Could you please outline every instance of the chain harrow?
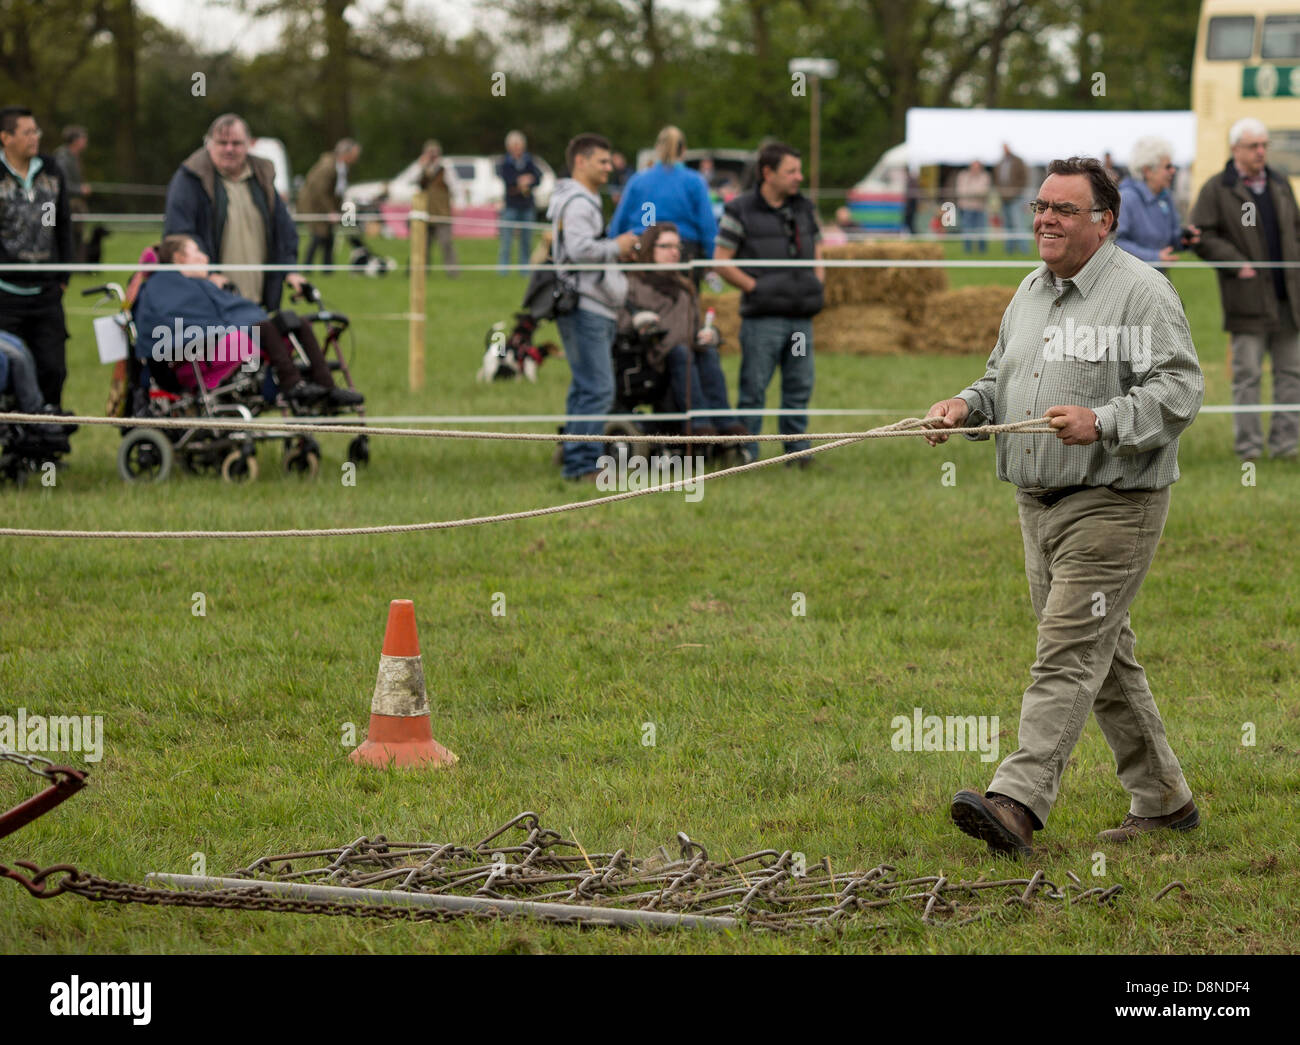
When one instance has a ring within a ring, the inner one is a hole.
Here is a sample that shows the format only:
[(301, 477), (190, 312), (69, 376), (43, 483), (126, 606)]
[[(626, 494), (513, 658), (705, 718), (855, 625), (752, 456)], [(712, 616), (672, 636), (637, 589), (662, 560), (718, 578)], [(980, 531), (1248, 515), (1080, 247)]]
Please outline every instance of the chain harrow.
[[(1088, 888), (1070, 871), (1060, 887), (1038, 870), (1029, 878), (950, 880), (946, 874), (900, 877), (896, 866), (882, 863), (866, 871), (833, 871), (829, 857), (809, 866), (795, 852), (764, 849), (734, 859), (712, 860), (706, 847), (679, 832), (677, 857), (661, 845), (641, 860), (620, 849), (612, 853), (587, 853), (577, 840), (542, 826), (536, 813), (525, 811), (473, 845), (389, 841), (385, 836), (361, 837), (343, 846), (263, 856), (229, 876), (248, 880), (376, 890), (514, 900), (574, 906), (573, 917), (551, 914), (545, 920), (607, 923), (599, 911), (633, 911), (729, 917), (752, 929), (781, 931), (829, 926), (893, 928), (917, 916), (927, 926), (957, 927), (1016, 911), (1042, 910), (1049, 902), (1109, 904), (1124, 887)], [(0, 874), (18, 880), (34, 896), (45, 899), (66, 892), (94, 901), (436, 921), (467, 917), (494, 919), (504, 916), (494, 909), (460, 911), (269, 895), (255, 887), (189, 891), (119, 882), (83, 874), (67, 864), (42, 869), (25, 863), (18, 865), (34, 872), (30, 879), (3, 867)], [(909, 917), (867, 921), (889, 909), (911, 911)], [(1184, 884), (1174, 881), (1159, 892), (1156, 901)]]
[(0, 762), (8, 762), (24, 767), (31, 773), (49, 780), (54, 781), (59, 778), (54, 771), (55, 765), (50, 759), (28, 754), (22, 754), (6, 749), (0, 749)]

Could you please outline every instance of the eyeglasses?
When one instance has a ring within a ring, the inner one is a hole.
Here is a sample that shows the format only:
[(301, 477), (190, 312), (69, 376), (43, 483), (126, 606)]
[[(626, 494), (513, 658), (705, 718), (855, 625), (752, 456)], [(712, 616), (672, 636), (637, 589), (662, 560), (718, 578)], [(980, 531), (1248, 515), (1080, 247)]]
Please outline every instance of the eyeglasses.
[(681, 243), (665, 243), (661, 242), (655, 244), (655, 249), (663, 249), (676, 251), (680, 252), (681, 248)]
[[(1055, 211), (1060, 217), (1071, 217), (1083, 213), (1085, 209), (1071, 203), (1053, 203), (1037, 199), (1028, 202), (1027, 206), (1031, 213), (1036, 215), (1045, 213), (1050, 210)], [(1091, 213), (1102, 212), (1110, 208), (1100, 207), (1087, 208)]]

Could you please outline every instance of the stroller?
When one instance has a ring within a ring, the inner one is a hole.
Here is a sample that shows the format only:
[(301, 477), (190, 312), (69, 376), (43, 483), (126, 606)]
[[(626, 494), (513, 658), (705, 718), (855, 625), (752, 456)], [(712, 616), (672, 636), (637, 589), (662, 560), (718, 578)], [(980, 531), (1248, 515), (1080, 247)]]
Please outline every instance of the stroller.
[[(57, 461), (71, 450), (68, 438), (75, 426), (58, 423), (55, 419), (58, 415), (52, 414), (50, 424), (34, 424), (0, 423), (0, 481), (6, 480), (21, 486), (31, 474), (43, 470), (45, 465)], [(19, 412), (18, 401), (11, 388), (9, 359), (4, 352), (0, 352), (0, 413)]]
[[(149, 427), (149, 418), (201, 418), (253, 420), (278, 408), (281, 416), (304, 414), (280, 395), (271, 368), (263, 361), (261, 369), (251, 370), (245, 365), (251, 354), (242, 334), (229, 333), (214, 355), (218, 361), (190, 361), (178, 364), (139, 359), (135, 350), (137, 336), (130, 310), (145, 276), (138, 272), (127, 291), (114, 282), (83, 290), (82, 297), (99, 295), (120, 305), (113, 322), (121, 331), (125, 357), (117, 363), (106, 413), (142, 419), (139, 427), (124, 428), (118, 455), (118, 472), (126, 482), (165, 481), (177, 457), (184, 469), (194, 474), (217, 474), (230, 483), (257, 479), (256, 443), (271, 440), (283, 441), (282, 469), (286, 474), (313, 477), (319, 472), (321, 448), (309, 435), (293, 435), (291, 427), (282, 432), (243, 432), (227, 429)], [(340, 341), (349, 324), (348, 316), (325, 309), (317, 288), (304, 283), (303, 296), (318, 307), (303, 316), (286, 309), (271, 315), (272, 322), (293, 347), (297, 367), (305, 373), (311, 369), (297, 332), (307, 323), (324, 323), (327, 331), (321, 346), (331, 371), (340, 371), (348, 388), (354, 388)], [(348, 444), (348, 459), (356, 465), (369, 462), (368, 436), (359, 435)], [(157, 260), (152, 251), (144, 252), (142, 264)], [(353, 411), (364, 422), (364, 406)], [(328, 403), (321, 404), (327, 414), (336, 412)]]

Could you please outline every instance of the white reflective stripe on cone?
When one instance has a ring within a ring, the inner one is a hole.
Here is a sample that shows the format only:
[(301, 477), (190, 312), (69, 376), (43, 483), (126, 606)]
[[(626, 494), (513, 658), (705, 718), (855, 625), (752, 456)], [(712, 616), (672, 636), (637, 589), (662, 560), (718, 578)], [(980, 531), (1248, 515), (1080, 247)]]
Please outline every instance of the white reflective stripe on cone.
[(430, 712), (426, 694), (421, 658), (381, 655), (376, 684), (372, 701), (372, 713), (396, 717), (428, 716)]

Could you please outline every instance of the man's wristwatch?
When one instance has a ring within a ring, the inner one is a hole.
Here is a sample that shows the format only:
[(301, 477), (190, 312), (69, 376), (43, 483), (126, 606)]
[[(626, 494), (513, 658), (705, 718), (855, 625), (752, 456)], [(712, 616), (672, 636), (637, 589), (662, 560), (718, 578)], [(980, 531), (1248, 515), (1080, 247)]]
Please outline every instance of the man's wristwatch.
[(1099, 441), (1103, 438), (1103, 434), (1100, 420), (1095, 415), (1094, 426), (1096, 436)]

